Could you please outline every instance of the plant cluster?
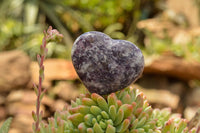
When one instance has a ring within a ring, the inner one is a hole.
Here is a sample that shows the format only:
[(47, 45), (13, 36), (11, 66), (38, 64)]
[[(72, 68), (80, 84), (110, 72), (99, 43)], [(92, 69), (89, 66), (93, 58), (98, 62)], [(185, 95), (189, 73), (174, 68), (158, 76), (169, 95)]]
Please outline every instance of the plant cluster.
[(48, 124), (44, 122), (40, 122), (40, 133), (195, 133), (196, 129), (194, 128), (190, 130), (188, 129), (186, 120), (180, 118), (180, 115), (171, 114), (170, 109), (162, 109), (164, 110), (155, 109), (153, 110), (147, 101), (143, 93), (140, 92), (136, 89), (128, 88), (121, 91), (105, 96), (101, 96), (95, 93), (89, 94), (91, 93), (82, 94), (76, 100), (71, 102), (71, 107), (65, 108), (61, 111), (56, 111), (54, 118), (48, 118)]

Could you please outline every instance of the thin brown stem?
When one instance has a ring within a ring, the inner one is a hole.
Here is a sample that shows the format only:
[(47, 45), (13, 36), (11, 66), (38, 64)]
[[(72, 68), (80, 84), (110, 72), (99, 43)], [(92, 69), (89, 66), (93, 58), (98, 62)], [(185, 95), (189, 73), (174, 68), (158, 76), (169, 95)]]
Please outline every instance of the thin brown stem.
[[(38, 92), (37, 98), (36, 113), (37, 118), (36, 125), (36, 131), (38, 131), (40, 120), (40, 98), (42, 91), (42, 85), (43, 73), (39, 75), (39, 79)], [(45, 55), (41, 55), (41, 60), (39, 66), (41, 71), (43, 68), (43, 64)], [(42, 44), (45, 48), (46, 46), (46, 39), (44, 36), (43, 40), (43, 44)]]
[[(42, 87), (42, 75), (40, 75), (39, 78), (38, 93), (37, 98), (36, 113), (37, 118), (36, 125), (36, 131), (37, 131), (39, 127), (40, 115), (40, 97), (41, 93), (42, 89), (41, 91)], [(42, 56), (41, 58), (40, 69), (42, 69), (44, 57)]]
[(34, 111), (32, 112), (33, 118), (35, 122), (34, 123), (34, 128), (33, 128), (35, 133), (37, 133), (38, 132), (40, 127), (39, 127), (42, 117), (42, 111), (40, 111), (40, 107), (42, 98), (44, 94), (46, 91), (46, 89), (42, 90), (42, 84), (44, 77), (44, 65), (43, 65), (45, 58), (46, 55), (48, 50), (46, 47), (47, 43), (51, 41), (61, 41), (63, 37), (63, 35), (58, 32), (58, 31), (54, 29), (50, 26), (46, 33), (44, 30), (44, 37), (42, 41), (42, 45), (40, 47), (40, 54), (37, 55), (37, 59), (39, 64), (39, 81), (38, 88), (34, 83), (34, 88), (37, 96), (36, 103), (36, 114)]
[(42, 82), (42, 78), (40, 75), (39, 80), (38, 92), (37, 99), (36, 112), (37, 119), (36, 124), (36, 132), (38, 130), (39, 124), (39, 118), (40, 120), (39, 116), (40, 114), (39, 115), (40, 109), (40, 102), (41, 88)]

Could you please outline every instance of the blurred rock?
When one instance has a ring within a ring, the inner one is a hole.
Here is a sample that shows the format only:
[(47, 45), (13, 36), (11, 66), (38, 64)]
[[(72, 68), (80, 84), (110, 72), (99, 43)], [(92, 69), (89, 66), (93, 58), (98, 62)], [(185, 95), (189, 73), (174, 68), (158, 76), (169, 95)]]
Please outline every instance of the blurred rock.
[(169, 90), (173, 93), (180, 96), (184, 94), (186, 90), (190, 90), (188, 89), (189, 87), (185, 84), (187, 83), (182, 82), (178, 81), (180, 82), (170, 83), (169, 84), (168, 90)]
[(194, 116), (196, 112), (197, 112), (200, 107), (199, 105), (199, 107), (197, 106), (189, 106), (185, 108), (184, 112), (184, 116), (187, 120), (191, 120)]
[[(69, 61), (62, 59), (48, 59), (44, 61), (45, 71), (45, 76), (44, 83), (46, 83), (48, 87), (48, 85), (49, 81), (56, 80), (73, 80), (78, 78), (78, 77), (75, 71), (71, 61)], [(39, 73), (38, 74), (39, 69), (38, 64), (37, 62), (32, 62), (31, 65), (32, 78), (34, 82), (34, 83), (38, 83), (38, 79)]]
[(173, 93), (179, 96), (180, 96), (185, 93), (185, 90), (190, 90), (187, 88), (189, 88), (186, 82), (179, 79), (178, 79), (171, 77), (167, 77), (166, 75), (156, 74), (144, 74), (136, 83), (140, 85), (142, 87), (146, 89), (150, 89), (154, 88), (152, 89), (162, 90), (160, 89), (164, 90), (168, 90)]
[(185, 14), (178, 12), (172, 9), (168, 8), (169, 9), (166, 9), (162, 12), (160, 17), (164, 20), (167, 20), (171, 22), (177, 26), (183, 27), (187, 27), (189, 24), (189, 23)]
[[(9, 103), (14, 102), (20, 102), (28, 104), (34, 104), (36, 103), (36, 99), (37, 97), (34, 91), (30, 91), (18, 90), (17, 91), (13, 91), (7, 96), (6, 101), (7, 102)], [(46, 105), (50, 107), (54, 104), (54, 100), (45, 95), (44, 96), (42, 100), (42, 104)]]
[(56, 100), (54, 106), (54, 111), (60, 110), (64, 110), (63, 109), (66, 105), (67, 104), (64, 100), (58, 99), (60, 100)]
[(6, 100), (4, 96), (2, 95), (0, 95), (0, 105), (5, 103), (5, 99)]
[(171, 22), (167, 20), (163, 20), (158, 18), (155, 18), (151, 19), (143, 20), (137, 23), (137, 27), (140, 29), (144, 29), (150, 32), (155, 36), (161, 38), (165, 38), (167, 32), (167, 36), (168, 36), (173, 38), (179, 30), (181, 30), (180, 28), (175, 25)]
[(146, 58), (145, 62), (146, 64), (144, 69), (144, 73), (147, 74), (153, 73), (154, 74), (160, 74), (174, 77), (185, 80), (191, 80), (195, 79), (200, 80), (200, 63), (193, 61), (187, 61), (183, 59), (172, 56), (161, 56), (159, 57), (152, 57)]
[(43, 104), (51, 108), (54, 108), (54, 103), (56, 102), (52, 99), (45, 95), (42, 100), (42, 104)]
[(20, 101), (22, 100), (24, 95), (24, 91), (22, 90), (18, 90), (10, 92), (6, 99), (8, 103), (9, 102), (13, 102)]
[(194, 0), (167, 0), (166, 3), (168, 8), (178, 13), (185, 15), (187, 19), (189, 22), (190, 26), (194, 27), (199, 26), (199, 13), (198, 4), (196, 4)]
[(191, 36), (192, 34), (192, 37), (199, 37), (200, 33), (200, 27), (194, 27), (196, 28), (192, 28), (190, 31)]
[[(17, 91), (13, 91), (7, 96), (6, 103), (6, 108), (10, 116), (11, 115), (15, 115), (22, 114), (31, 115), (31, 112), (34, 111), (35, 111), (36, 105), (35, 106), (36, 100), (36, 95), (33, 91), (15, 90)], [(44, 106), (42, 104), (41, 106), (41, 110), (45, 110)]]
[(200, 88), (195, 88), (191, 93), (187, 95), (186, 104), (189, 106), (199, 106), (200, 108)]
[(191, 42), (192, 40), (192, 36), (188, 31), (184, 30), (179, 30), (176, 35), (172, 38), (174, 40), (172, 40), (174, 44), (178, 45), (179, 44), (187, 44)]
[(180, 99), (180, 97), (179, 96), (174, 94), (167, 90), (163, 90), (149, 89), (145, 89), (141, 87), (138, 85), (133, 85), (134, 88), (137, 88), (141, 90), (141, 92), (143, 92), (150, 104), (156, 104), (154, 103), (162, 105), (162, 107), (169, 107), (173, 109), (176, 109), (178, 106)]
[(14, 130), (10, 130), (13, 132), (11, 133), (19, 133), (17, 132), (24, 133), (31, 133), (32, 131), (32, 127), (33, 119), (31, 115), (23, 114), (20, 114), (16, 115), (13, 119), (11, 126), (11, 128)]
[[(21, 102), (15, 102), (13, 103), (9, 103), (8, 107), (7, 105), (7, 110), (9, 114), (10, 115), (14, 115), (23, 114), (30, 115), (31, 117), (31, 112), (36, 110), (34, 109), (36, 108), (34, 104), (25, 104)], [(45, 107), (42, 107), (42, 111), (44, 108)]]
[(9, 103), (14, 102), (19, 102), (17, 101), (22, 102), (28, 104), (35, 104), (36, 99), (36, 95), (35, 92), (30, 90), (31, 91), (17, 90), (16, 91), (12, 91), (7, 97), (7, 102), (11, 102)]
[(200, 133), (200, 109), (196, 109), (198, 110), (195, 112), (195, 114), (189, 122), (188, 125), (188, 129), (192, 129), (193, 127), (197, 127), (197, 129), (196, 133)]
[(169, 82), (167, 77), (163, 75), (148, 74), (144, 74), (138, 81), (136, 81), (142, 88), (149, 89), (153, 89), (151, 88), (158, 89), (168, 89), (169, 85)]
[[(145, 64), (144, 73), (147, 74), (151, 73), (156, 74), (161, 74), (174, 77), (181, 79), (188, 80), (196, 79), (200, 79), (200, 63), (193, 61), (187, 61), (183, 59), (176, 57), (172, 55), (164, 55), (160, 57), (151, 57), (145, 58)], [(45, 74), (45, 81), (60, 80), (70, 80), (77, 79), (78, 77), (71, 62), (69, 61), (57, 59), (49, 59), (45, 64), (45, 71), (47, 71)], [(37, 65), (34, 61), (31, 66), (32, 70), (32, 76), (35, 83), (37, 83), (38, 77), (38, 73), (36, 69), (36, 65)], [(178, 65), (178, 70), (177, 68)]]
[(1, 106), (0, 107), (0, 120), (2, 120), (6, 118), (7, 113), (5, 108)]
[(56, 94), (57, 95), (61, 98), (65, 100), (65, 101), (69, 101), (76, 98), (80, 93), (80, 91), (76, 89), (73, 85), (67, 82), (62, 81), (58, 83), (52, 91), (52, 93)]
[[(146, 30), (151, 33), (152, 33), (153, 36), (160, 38), (164, 38), (168, 37), (172, 39), (173, 43), (178, 44), (186, 44), (192, 41), (194, 38), (199, 36), (200, 34), (200, 29), (199, 25), (195, 27), (186, 28), (180, 25), (176, 25), (172, 20), (166, 18), (164, 14), (166, 13), (162, 14), (160, 18), (155, 18), (144, 20), (141, 21), (137, 23), (137, 27), (142, 30)], [(147, 43), (148, 45), (149, 38), (145, 38), (146, 45)]]
[(4, 52), (1, 52), (0, 55), (1, 59), (0, 57), (0, 92), (7, 92), (13, 89), (17, 89), (18, 88), (27, 86), (30, 81), (31, 77), (30, 68), (30, 60), (28, 56), (22, 52), (20, 51), (8, 51)]
[(9, 131), (9, 133), (22, 133), (20, 129), (15, 128), (11, 128)]

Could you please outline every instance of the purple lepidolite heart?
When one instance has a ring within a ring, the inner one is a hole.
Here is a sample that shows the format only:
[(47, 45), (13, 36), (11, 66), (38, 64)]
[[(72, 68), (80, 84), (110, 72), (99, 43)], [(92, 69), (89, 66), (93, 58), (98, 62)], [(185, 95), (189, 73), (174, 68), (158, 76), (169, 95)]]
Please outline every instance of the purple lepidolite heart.
[(76, 71), (83, 83), (86, 87), (91, 93), (97, 93), (101, 95), (108, 94), (115, 92), (124, 88), (130, 85), (134, 81), (139, 78), (143, 70), (144, 66), (144, 58), (140, 49), (132, 43), (128, 41), (122, 40), (115, 40), (103, 33), (94, 31), (93, 31), (82, 34), (82, 35), (78, 37), (74, 43), (72, 50), (72, 61)]

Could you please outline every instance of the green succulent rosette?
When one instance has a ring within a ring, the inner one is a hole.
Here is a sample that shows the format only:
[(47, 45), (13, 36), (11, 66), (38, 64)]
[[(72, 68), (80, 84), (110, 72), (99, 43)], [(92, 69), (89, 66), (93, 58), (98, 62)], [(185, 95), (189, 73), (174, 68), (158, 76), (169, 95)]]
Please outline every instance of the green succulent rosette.
[(104, 96), (101, 96), (95, 93), (89, 94), (91, 93), (81, 94), (76, 100), (71, 102), (71, 107), (65, 108), (61, 111), (56, 111), (54, 118), (49, 118), (48, 124), (44, 122), (40, 124), (40, 132), (43, 133), (195, 133), (195, 128), (189, 131), (187, 127), (187, 121), (181, 118), (176, 115), (172, 115), (170, 109), (162, 109), (164, 110), (155, 109), (153, 110), (149, 105), (144, 95), (136, 89), (128, 88), (121, 91)]
[(152, 117), (155, 119), (157, 119), (156, 125), (157, 129), (159, 129), (161, 133), (196, 133), (196, 128), (194, 128), (190, 130), (189, 130), (187, 126), (188, 122), (186, 119), (182, 119), (180, 114), (173, 114), (171, 113), (171, 109), (169, 108), (165, 108), (161, 110), (159, 109), (155, 109), (154, 108)]
[(113, 93), (107, 96), (103, 97), (95, 93), (83, 95), (74, 102), (72, 102), (72, 106), (69, 110), (70, 116), (69, 114), (68, 118), (77, 129), (80, 133), (113, 133), (117, 132), (122, 133), (128, 132), (132, 133), (144, 131), (145, 132), (153, 132), (156, 128), (156, 121), (150, 118), (152, 114), (152, 109), (147, 102), (144, 97), (142, 93), (138, 93), (135, 89), (131, 90), (127, 89), (117, 93)]

